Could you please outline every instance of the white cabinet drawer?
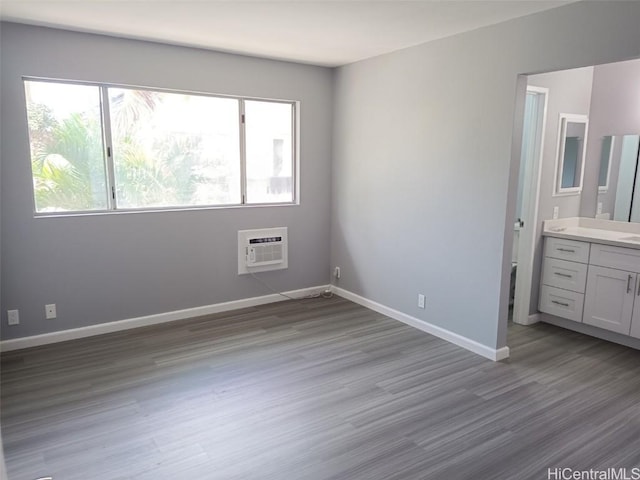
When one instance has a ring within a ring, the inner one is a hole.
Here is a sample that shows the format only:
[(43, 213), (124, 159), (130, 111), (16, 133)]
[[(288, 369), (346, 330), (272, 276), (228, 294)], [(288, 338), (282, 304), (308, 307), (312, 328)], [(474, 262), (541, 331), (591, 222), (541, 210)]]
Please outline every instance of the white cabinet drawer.
[(589, 258), (590, 243), (551, 237), (545, 237), (544, 257), (548, 257), (588, 264)]
[(569, 261), (546, 257), (543, 263), (543, 284), (580, 293), (584, 293), (586, 284), (587, 272), (587, 264)]
[(591, 251), (590, 264), (605, 267), (640, 273), (640, 249), (627, 248), (600, 244), (592, 244)]
[(584, 294), (574, 292), (553, 287), (546, 285), (542, 285), (540, 293), (539, 310), (546, 313), (578, 322), (582, 322), (583, 309), (584, 303)]

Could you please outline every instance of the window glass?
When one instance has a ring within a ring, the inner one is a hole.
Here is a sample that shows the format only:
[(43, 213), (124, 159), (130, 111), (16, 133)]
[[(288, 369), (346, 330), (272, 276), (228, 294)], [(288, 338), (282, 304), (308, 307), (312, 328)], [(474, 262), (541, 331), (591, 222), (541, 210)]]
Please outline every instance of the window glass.
[(245, 103), (246, 143), (246, 151), (247, 203), (266, 203), (289, 202), (293, 201), (293, 117), (293, 104), (248, 100)]
[(295, 127), (295, 107), (293, 102), (258, 100), (95, 84), (69, 83), (53, 80), (24, 79), (25, 85), (36, 213), (78, 212), (281, 203), (292, 203), (296, 200)]
[(105, 210), (108, 206), (101, 117), (100, 88), (95, 86), (34, 81), (24, 81), (25, 89), (36, 212), (47, 212)]
[(240, 204), (241, 200), (240, 186), (239, 101), (232, 99), (132, 89), (109, 88), (109, 97), (116, 193), (119, 208)]

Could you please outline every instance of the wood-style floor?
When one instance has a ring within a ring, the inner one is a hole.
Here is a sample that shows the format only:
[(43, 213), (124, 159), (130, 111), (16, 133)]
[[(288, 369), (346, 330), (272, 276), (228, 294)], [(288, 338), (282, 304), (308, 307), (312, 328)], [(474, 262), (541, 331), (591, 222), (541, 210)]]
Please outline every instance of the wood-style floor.
[(510, 326), (511, 359), (497, 364), (340, 298), (284, 302), (235, 312), (2, 354), (2, 432), (10, 480), (28, 480), (51, 475), (55, 480), (172, 479), (248, 479), (273, 480), (547, 479), (547, 467), (583, 468), (640, 467), (640, 352), (543, 324), (530, 327)]

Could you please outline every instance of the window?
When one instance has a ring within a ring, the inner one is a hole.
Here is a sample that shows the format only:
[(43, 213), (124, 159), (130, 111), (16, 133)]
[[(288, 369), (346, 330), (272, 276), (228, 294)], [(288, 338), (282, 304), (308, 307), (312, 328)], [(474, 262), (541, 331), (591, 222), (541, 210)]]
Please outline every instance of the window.
[(60, 84), (56, 83), (26, 82), (26, 92), (36, 212), (102, 210), (108, 208), (103, 136), (101, 124), (100, 89), (94, 86)]
[(292, 146), (291, 109), (289, 104), (258, 101), (246, 101), (245, 105), (247, 146), (246, 144), (247, 200), (253, 203), (276, 202), (282, 202), (291, 197), (293, 172), (292, 171), (292, 162), (284, 160), (292, 158)]
[(26, 79), (25, 85), (36, 213), (101, 211), (292, 203), (296, 200), (295, 169), (295, 103), (150, 90), (116, 86), (71, 83)]

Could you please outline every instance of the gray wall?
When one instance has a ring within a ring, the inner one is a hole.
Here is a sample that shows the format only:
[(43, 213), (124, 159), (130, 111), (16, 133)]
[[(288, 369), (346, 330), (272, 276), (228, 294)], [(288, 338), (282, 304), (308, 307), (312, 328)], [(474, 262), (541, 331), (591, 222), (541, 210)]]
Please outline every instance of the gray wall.
[(591, 98), (593, 75), (594, 67), (586, 67), (528, 76), (528, 85), (548, 88), (547, 112), (540, 177), (540, 189), (537, 221), (535, 226), (536, 230), (536, 242), (534, 246), (534, 260), (532, 274), (532, 280), (530, 314), (537, 312), (543, 246), (542, 235), (543, 221), (553, 218), (553, 208), (558, 205), (559, 211), (559, 218), (579, 217), (580, 209), (581, 195), (555, 196), (556, 160), (559, 139), (558, 134), (561, 113), (572, 114), (589, 115)]
[[(594, 70), (590, 117), (589, 136), (587, 146), (588, 167), (585, 171), (585, 186), (582, 197), (581, 215), (591, 217), (595, 216), (597, 205), (597, 181), (599, 170), (599, 162), (602, 144), (602, 138), (606, 135), (640, 134), (640, 60), (596, 66)], [(603, 203), (603, 212), (613, 213), (612, 208), (615, 201), (615, 179), (611, 191), (600, 199)]]
[[(332, 264), (343, 267), (339, 286), (492, 347), (505, 346), (511, 245), (519, 158), (511, 164), (512, 138), (520, 138), (522, 128), (514, 130), (514, 111), (522, 112), (525, 82), (518, 82), (518, 74), (530, 74), (640, 57), (640, 2), (582, 2), (349, 65), (337, 70), (335, 100), (332, 224)], [(417, 309), (417, 293), (426, 293), (427, 309)], [(522, 100), (516, 102), (516, 88)]]
[[(332, 69), (216, 53), (208, 51), (6, 23), (1, 28), (1, 71), (2, 133), (0, 154), (2, 165), (1, 203), (2, 207), (2, 339), (7, 339), (245, 298), (271, 293), (249, 276), (237, 276), (237, 229), (289, 226), (289, 269), (262, 275), (275, 289), (286, 290), (326, 284), (329, 278)], [(301, 206), (246, 208), (54, 218), (34, 218), (25, 107), (21, 79), (22, 75), (117, 83), (301, 101)], [(20, 309), (21, 325), (6, 327), (6, 309)], [(58, 319), (44, 321), (44, 304), (57, 303)]]

